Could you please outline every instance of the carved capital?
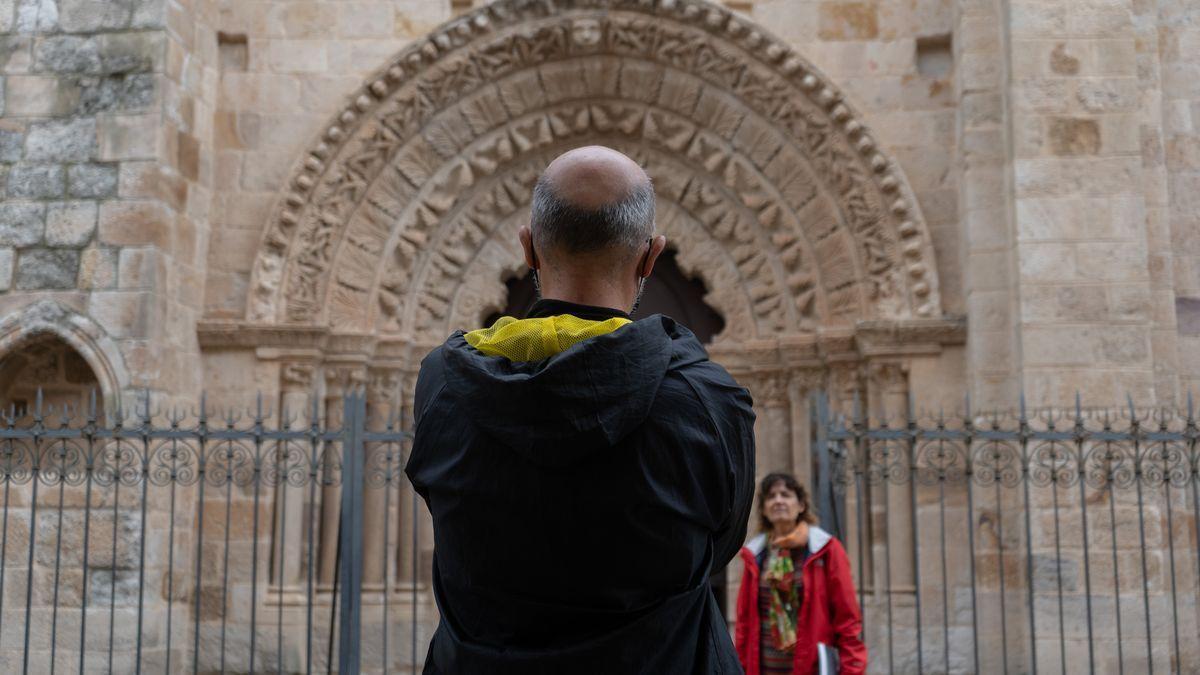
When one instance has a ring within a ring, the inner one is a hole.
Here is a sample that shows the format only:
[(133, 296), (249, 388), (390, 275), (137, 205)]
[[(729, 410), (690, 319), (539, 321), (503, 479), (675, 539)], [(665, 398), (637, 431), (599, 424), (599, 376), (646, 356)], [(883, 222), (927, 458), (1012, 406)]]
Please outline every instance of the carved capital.
[(757, 404), (768, 407), (776, 407), (785, 406), (789, 403), (788, 388), (788, 373), (780, 371), (755, 372), (742, 378)]
[(374, 402), (391, 405), (398, 401), (401, 376), (401, 370), (394, 368), (371, 368), (368, 372), (368, 399)]
[(299, 391), (306, 392), (311, 391), (314, 385), (316, 369), (312, 363), (302, 362), (285, 362), (281, 369), (281, 386), (284, 393)]
[(807, 392), (821, 389), (824, 387), (826, 379), (826, 373), (824, 369), (818, 368), (797, 368), (790, 371), (790, 377), (791, 381), (797, 384), (802, 392)]
[(366, 384), (368, 379), (366, 370), (360, 365), (325, 365), (324, 370), (326, 389), (326, 398), (333, 398), (342, 396), (352, 388), (361, 388)]
[(908, 383), (909, 363), (902, 361), (883, 360), (870, 362), (867, 367), (867, 373), (872, 387), (878, 388), (881, 393), (888, 394), (905, 394), (908, 390)]

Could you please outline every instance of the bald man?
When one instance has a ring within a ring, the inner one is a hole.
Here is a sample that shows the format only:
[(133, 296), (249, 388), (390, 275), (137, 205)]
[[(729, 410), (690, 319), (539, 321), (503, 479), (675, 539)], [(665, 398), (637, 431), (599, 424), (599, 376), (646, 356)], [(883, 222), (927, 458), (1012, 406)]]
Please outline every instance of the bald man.
[(706, 581), (729, 562), (743, 543), (753, 492), (754, 465), (753, 414), (749, 393), (712, 361), (690, 330), (662, 314), (632, 321), (642, 289), (667, 241), (655, 235), (653, 187), (638, 164), (612, 149), (594, 146), (571, 150), (551, 162), (534, 189), (530, 223), (518, 235), (541, 297), (525, 318), (503, 317), (489, 328), (455, 333), (423, 361), (417, 385), (415, 443), (405, 470), (432, 513), (434, 529), (433, 588), (441, 617), (426, 658), (425, 673), (741, 673), (727, 627)]

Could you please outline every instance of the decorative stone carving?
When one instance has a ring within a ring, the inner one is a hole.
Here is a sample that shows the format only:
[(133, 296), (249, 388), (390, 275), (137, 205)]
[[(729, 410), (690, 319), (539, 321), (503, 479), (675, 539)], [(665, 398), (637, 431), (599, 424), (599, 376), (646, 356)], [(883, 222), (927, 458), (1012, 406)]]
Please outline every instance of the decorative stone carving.
[[(549, 6), (517, 0), (501, 0), (455, 21), (404, 51), (357, 92), (298, 169), (264, 235), (249, 294), (248, 319), (261, 322), (321, 323), (388, 332), (444, 333), (451, 308), (475, 274), (495, 273), (495, 265), (478, 265), (480, 251), (493, 240), (497, 224), (526, 206), (533, 181), (549, 156), (584, 142), (626, 143), (640, 161), (676, 160), (671, 175), (656, 176), (661, 196), (679, 205), (733, 261), (758, 334), (803, 330), (860, 318), (898, 318), (940, 314), (930, 238), (905, 181), (831, 85), (785, 46), (709, 2), (563, 1)], [(705, 266), (696, 268), (712, 289), (719, 288)]]
[(372, 401), (393, 405), (398, 401), (401, 374), (399, 370), (392, 368), (373, 368), (368, 371), (368, 398)]
[(315, 367), (310, 363), (299, 363), (292, 362), (283, 364), (281, 372), (281, 383), (284, 391), (310, 391), (313, 386), (315, 374)]

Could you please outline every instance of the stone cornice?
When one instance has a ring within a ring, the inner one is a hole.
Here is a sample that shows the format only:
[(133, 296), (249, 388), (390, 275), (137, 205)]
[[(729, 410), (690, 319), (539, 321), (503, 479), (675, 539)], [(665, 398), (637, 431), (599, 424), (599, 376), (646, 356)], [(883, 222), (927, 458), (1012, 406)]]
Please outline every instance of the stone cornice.
[[(963, 316), (937, 319), (863, 321), (850, 328), (780, 336), (774, 339), (739, 342), (722, 342), (709, 346), (710, 355), (731, 370), (743, 372), (822, 368), (833, 363), (881, 358), (939, 354), (944, 347), (966, 344), (966, 322)], [(298, 356), (316, 360), (369, 362), (377, 366), (412, 367), (437, 344), (419, 344), (404, 336), (382, 337), (358, 333), (340, 333), (327, 329), (301, 326), (267, 325), (238, 321), (210, 321), (199, 323), (197, 330), (201, 349), (206, 351), (229, 350), (255, 350), (262, 359), (294, 358)]]

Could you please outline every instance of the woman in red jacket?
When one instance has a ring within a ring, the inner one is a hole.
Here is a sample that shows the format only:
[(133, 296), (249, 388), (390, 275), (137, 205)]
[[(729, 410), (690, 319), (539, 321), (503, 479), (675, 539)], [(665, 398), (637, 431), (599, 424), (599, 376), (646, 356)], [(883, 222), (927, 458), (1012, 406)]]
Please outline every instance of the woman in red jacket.
[(838, 672), (848, 675), (865, 673), (868, 653), (861, 639), (861, 615), (855, 596), (848, 556), (840, 542), (815, 525), (806, 490), (790, 474), (772, 473), (761, 482), (758, 497), (762, 532), (741, 549), (744, 570), (736, 606), (735, 643), (740, 662), (748, 675), (783, 673), (802, 675), (829, 672), (820, 666), (833, 660), (819, 658), (823, 653), (836, 651)]

